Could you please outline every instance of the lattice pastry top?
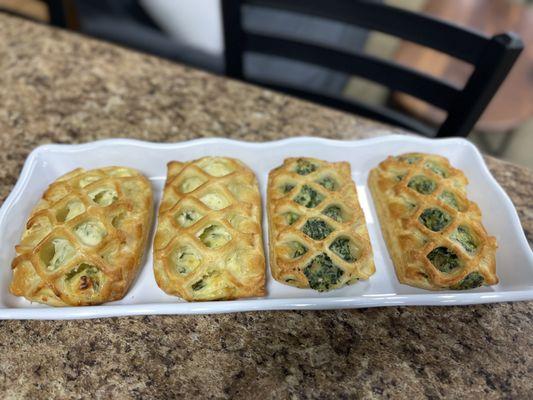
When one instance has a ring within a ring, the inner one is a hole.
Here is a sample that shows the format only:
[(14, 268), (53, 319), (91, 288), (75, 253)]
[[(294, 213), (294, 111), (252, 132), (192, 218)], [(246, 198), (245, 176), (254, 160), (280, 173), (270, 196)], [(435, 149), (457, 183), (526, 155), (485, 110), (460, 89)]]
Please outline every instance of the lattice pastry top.
[(49, 186), (30, 216), (20, 242), (16, 247), (16, 256), (12, 263), (13, 277), (10, 287), (12, 294), (25, 297), (29, 300), (56, 306), (75, 305), (92, 305), (120, 299), (125, 295), (137, 273), (144, 251), (152, 217), (152, 190), (149, 181), (135, 169), (122, 167), (108, 167), (87, 171), (79, 168), (59, 178)]
[(360, 279), (368, 279), (375, 271), (373, 257), (364, 215), (359, 203), (349, 163), (345, 162), (332, 163), (312, 158), (287, 158), (282, 165), (269, 173), (268, 188), (269, 245), (271, 270), (275, 279), (282, 283), (302, 288), (310, 287), (319, 291), (324, 291), (355, 283)]
[(265, 295), (265, 262), (262, 244), (261, 217), (261, 201), (257, 182), (254, 173), (239, 160), (220, 157), (206, 157), (190, 162), (169, 162), (168, 173), (159, 213), (154, 249), (154, 270), (157, 283), (166, 293), (179, 296), (188, 301), (230, 299)]
[(497, 246), (495, 238), (488, 235), (481, 221), (481, 213), (478, 206), (466, 198), (467, 179), (461, 171), (452, 167), (446, 158), (436, 155), (411, 153), (394, 157), (389, 157), (370, 172), (369, 183), (379, 217), (383, 233), (400, 282), (425, 289), (470, 289), (484, 284), (489, 285), (496, 284), (498, 280), (495, 271), (495, 254)]

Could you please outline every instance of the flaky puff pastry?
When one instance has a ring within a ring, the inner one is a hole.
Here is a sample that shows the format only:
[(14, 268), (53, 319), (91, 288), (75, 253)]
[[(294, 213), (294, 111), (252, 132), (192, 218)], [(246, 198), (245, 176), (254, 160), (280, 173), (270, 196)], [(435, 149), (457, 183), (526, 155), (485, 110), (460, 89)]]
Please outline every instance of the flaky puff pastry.
[(488, 235), (481, 221), (481, 213), (478, 206), (466, 198), (467, 179), (461, 171), (452, 167), (446, 158), (436, 155), (416, 153), (409, 153), (395, 157), (389, 157), (370, 172), (368, 181), (386, 242), (400, 282), (409, 285), (429, 290), (450, 289), (469, 289), (483, 285), (492, 285), (497, 283), (495, 256), (497, 246), (495, 238)]
[(268, 183), (268, 205), (270, 265), (273, 277), (279, 282), (301, 288), (310, 288), (320, 291), (326, 291), (369, 278), (375, 271), (371, 246), (363, 212), (359, 204), (355, 185), (351, 177), (350, 165), (346, 162), (331, 163), (313, 158), (287, 158), (282, 165), (270, 172)]
[(88, 171), (79, 168), (59, 178), (49, 186), (30, 216), (20, 242), (16, 247), (16, 256), (12, 263), (13, 275), (10, 290), (14, 295), (25, 297), (29, 300), (56, 306), (71, 306), (94, 305), (123, 298), (137, 274), (145, 248), (152, 217), (152, 190), (149, 181), (135, 169), (121, 167), (107, 167)]
[(205, 157), (191, 162), (170, 162), (158, 218), (154, 249), (154, 274), (159, 287), (168, 294), (179, 296), (188, 301), (225, 300), (247, 297), (261, 296), (265, 294), (265, 261), (262, 243), (261, 218), (261, 200), (255, 174), (245, 165), (237, 159), (218, 157)]

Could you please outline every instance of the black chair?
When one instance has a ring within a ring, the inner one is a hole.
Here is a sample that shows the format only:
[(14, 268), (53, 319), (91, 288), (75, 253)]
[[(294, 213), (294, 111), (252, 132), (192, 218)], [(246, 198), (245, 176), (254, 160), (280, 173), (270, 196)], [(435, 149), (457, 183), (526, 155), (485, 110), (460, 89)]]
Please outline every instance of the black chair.
[[(225, 71), (228, 76), (251, 82), (316, 102), (402, 127), (431, 137), (467, 136), (507, 75), (523, 48), (522, 40), (514, 33), (504, 33), (491, 37), (427, 16), (368, 0), (221, 0), (223, 16), (225, 51)], [(243, 28), (242, 17), (244, 7), (257, 7), (287, 11), (340, 22), (386, 33), (439, 51), (473, 65), (474, 71), (462, 89), (409, 68), (365, 54), (330, 48), (307, 41), (254, 31), (252, 27)], [(413, 118), (394, 110), (308, 91), (303, 88), (247, 79), (243, 66), (243, 58), (246, 53), (254, 53), (289, 59), (319, 66), (367, 79), (385, 86), (391, 90), (403, 92), (433, 105), (447, 112), (447, 117), (441, 125), (435, 129)]]

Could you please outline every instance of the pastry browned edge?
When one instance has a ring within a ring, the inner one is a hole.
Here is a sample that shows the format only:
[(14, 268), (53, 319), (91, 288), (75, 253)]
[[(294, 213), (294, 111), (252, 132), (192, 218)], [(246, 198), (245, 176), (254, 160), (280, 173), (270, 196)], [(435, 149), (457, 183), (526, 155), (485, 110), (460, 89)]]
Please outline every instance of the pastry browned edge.
[(14, 295), (25, 297), (29, 300), (56, 306), (70, 306), (93, 305), (123, 298), (137, 274), (145, 249), (152, 216), (152, 190), (149, 181), (140, 173), (134, 169), (122, 167), (108, 167), (86, 171), (79, 168), (59, 178), (50, 185), (28, 219), (20, 244), (16, 246), (16, 256), (12, 263), (13, 275), (10, 290)]
[(330, 163), (316, 158), (287, 158), (282, 165), (270, 172), (267, 191), (268, 205), (270, 265), (273, 277), (281, 283), (302, 288), (310, 288), (320, 291), (325, 291), (355, 283), (361, 279), (368, 279), (375, 271), (371, 246), (363, 212), (359, 204), (355, 185), (351, 177), (350, 163), (340, 162)]
[(368, 182), (380, 221), (382, 231), (400, 283), (431, 290), (448, 289), (469, 289), (484, 285), (492, 285), (497, 283), (495, 255), (497, 247), (495, 238), (488, 235), (482, 223), (480, 208), (466, 197), (466, 188), (468, 181), (462, 171), (452, 167), (445, 157), (429, 154), (409, 153), (394, 157), (389, 157), (370, 172)]
[(255, 174), (239, 160), (223, 157), (205, 157), (191, 162), (170, 162), (162, 201), (159, 209), (158, 222), (154, 246), (154, 274), (159, 287), (168, 294), (175, 295), (189, 301), (226, 300), (247, 297), (263, 296), (265, 292), (265, 261), (263, 249), (261, 223), (261, 199)]

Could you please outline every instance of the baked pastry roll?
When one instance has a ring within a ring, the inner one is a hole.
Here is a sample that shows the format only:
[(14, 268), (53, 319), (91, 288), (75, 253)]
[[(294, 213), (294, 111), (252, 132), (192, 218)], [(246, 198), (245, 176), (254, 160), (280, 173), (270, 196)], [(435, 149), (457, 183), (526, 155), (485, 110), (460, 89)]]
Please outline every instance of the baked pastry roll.
[(121, 167), (107, 167), (88, 171), (79, 168), (59, 178), (49, 186), (30, 216), (20, 242), (16, 247), (16, 256), (12, 263), (13, 275), (10, 290), (14, 295), (25, 297), (29, 300), (56, 306), (71, 306), (94, 305), (123, 298), (137, 274), (145, 248), (152, 217), (152, 190), (149, 181), (135, 169)]
[(246, 297), (261, 296), (265, 294), (265, 262), (262, 244), (261, 217), (261, 201), (256, 177), (248, 167), (237, 159), (218, 157), (206, 157), (185, 163), (176, 161), (168, 163), (168, 174), (159, 211), (157, 228), (154, 246), (154, 274), (159, 287), (168, 294), (179, 296), (188, 301), (213, 300), (226, 300)]
[(383, 234), (393, 261), (398, 279), (402, 283), (421, 288), (433, 290), (444, 289), (470, 289), (483, 285), (492, 285), (498, 282), (495, 270), (495, 254), (497, 246), (495, 238), (488, 235), (481, 221), (481, 213), (478, 206), (466, 198), (467, 179), (461, 171), (452, 167), (446, 158), (437, 155), (410, 153), (394, 157), (389, 157), (370, 172), (368, 182), (380, 221)]
[(270, 172), (268, 182), (268, 206), (270, 263), (273, 277), (279, 282), (301, 288), (310, 288), (320, 291), (326, 291), (369, 278), (375, 271), (371, 246), (363, 212), (359, 204), (355, 185), (351, 177), (350, 165), (346, 162), (331, 163), (313, 158), (287, 158), (282, 165)]

